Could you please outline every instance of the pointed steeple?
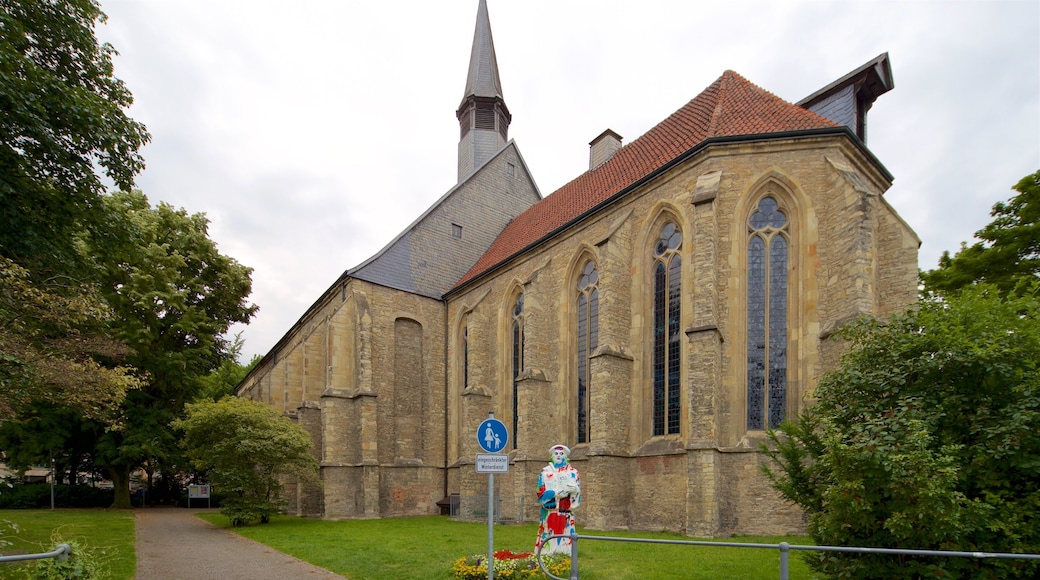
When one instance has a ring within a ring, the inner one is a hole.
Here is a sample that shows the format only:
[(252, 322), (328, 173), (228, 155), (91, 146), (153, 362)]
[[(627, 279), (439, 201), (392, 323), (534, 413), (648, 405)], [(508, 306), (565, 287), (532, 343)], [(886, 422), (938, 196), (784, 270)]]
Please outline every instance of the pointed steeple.
[(465, 96), (490, 97), (502, 98), (502, 91), (488, 14), (486, 0), (479, 0), (478, 11), (465, 91)]
[(511, 116), (504, 102), (488, 14), (486, 0), (479, 0), (475, 30), (464, 96), (456, 114), (460, 124), (460, 134), (458, 168), (458, 178), (460, 182), (491, 157), (508, 142), (508, 128)]

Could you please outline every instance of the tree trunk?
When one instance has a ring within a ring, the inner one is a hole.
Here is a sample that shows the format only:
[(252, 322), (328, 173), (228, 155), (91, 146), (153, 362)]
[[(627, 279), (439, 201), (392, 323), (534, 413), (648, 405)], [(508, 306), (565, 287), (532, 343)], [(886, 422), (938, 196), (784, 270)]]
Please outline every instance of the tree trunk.
[(78, 485), (80, 482), (80, 468), (82, 461), (82, 457), (77, 453), (71, 453), (69, 457), (69, 485)]
[(132, 509), (130, 497), (129, 485), (130, 479), (130, 471), (129, 467), (115, 466), (107, 470), (114, 487), (114, 501), (111, 507), (115, 509)]

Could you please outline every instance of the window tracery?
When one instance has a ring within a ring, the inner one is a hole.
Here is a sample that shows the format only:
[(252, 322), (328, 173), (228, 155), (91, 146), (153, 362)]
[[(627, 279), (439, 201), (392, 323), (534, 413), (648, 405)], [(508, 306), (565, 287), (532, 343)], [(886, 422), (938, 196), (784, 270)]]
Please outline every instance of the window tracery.
[(512, 409), (512, 430), (511, 437), (514, 449), (517, 449), (517, 431), (519, 414), (518, 397), (519, 387), (518, 378), (523, 369), (524, 325), (524, 296), (521, 292), (514, 303), (512, 314)]
[(589, 398), (592, 385), (589, 358), (598, 345), (598, 272), (595, 262), (590, 259), (585, 262), (577, 284), (577, 351), (576, 355), (577, 387), (577, 443), (587, 443), (590, 437), (589, 414)]
[(681, 336), (680, 324), (681, 312), (681, 259), (679, 252), (682, 242), (682, 234), (675, 222), (668, 222), (662, 228), (654, 250), (653, 268), (652, 359), (652, 431), (654, 436), (679, 433), (681, 424), (680, 366)]
[(747, 429), (777, 428), (785, 417), (787, 389), (787, 360), (789, 241), (790, 234), (788, 217), (773, 197), (763, 197), (748, 222), (747, 288)]

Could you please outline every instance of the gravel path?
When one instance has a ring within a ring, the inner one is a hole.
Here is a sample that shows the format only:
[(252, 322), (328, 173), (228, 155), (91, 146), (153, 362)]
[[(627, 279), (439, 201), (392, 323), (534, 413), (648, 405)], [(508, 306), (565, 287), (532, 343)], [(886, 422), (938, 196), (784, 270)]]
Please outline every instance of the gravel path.
[(292, 579), (317, 580), (343, 579), (343, 577), (211, 524), (195, 516), (196, 513), (215, 510), (172, 508), (148, 508), (135, 510), (137, 565), (136, 580), (221, 580), (228, 579), (271, 580), (288, 580)]

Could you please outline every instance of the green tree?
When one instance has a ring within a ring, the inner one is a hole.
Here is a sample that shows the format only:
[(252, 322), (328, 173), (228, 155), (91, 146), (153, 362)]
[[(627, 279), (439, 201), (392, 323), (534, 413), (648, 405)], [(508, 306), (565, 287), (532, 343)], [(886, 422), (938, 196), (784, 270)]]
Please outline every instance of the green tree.
[[(975, 285), (943, 300), (926, 301), (885, 324), (863, 319), (841, 331), (849, 346), (838, 369), (825, 375), (815, 392), (818, 403), (771, 435), (773, 445), (766, 451), (776, 463), (765, 470), (783, 496), (806, 510), (810, 535), (819, 544), (873, 547), (1031, 553), (1040, 551), (1040, 309), (1037, 284), (1017, 296), (1004, 296), (992, 286)], [(809, 557), (814, 570), (848, 578), (915, 578), (941, 576), (984, 578), (1037, 577), (1038, 565), (1021, 561), (822, 553)]]
[(256, 354), (249, 363), (244, 365), (239, 362), (244, 346), (244, 341), (241, 334), (237, 332), (229, 348), (229, 357), (222, 362), (219, 367), (209, 374), (202, 378), (202, 387), (199, 397), (215, 401), (219, 400), (225, 396), (234, 395), (237, 386), (262, 357)]
[(105, 190), (98, 168), (120, 187), (128, 188), (144, 164), (138, 150), (149, 138), (144, 126), (131, 120), (124, 111), (133, 101), (128, 90), (113, 74), (111, 45), (98, 43), (93, 30), (104, 17), (95, 0), (0, 0), (0, 267), (0, 419), (12, 416), (20, 406), (43, 400), (65, 400), (92, 419), (101, 420), (123, 399), (123, 391), (136, 383), (131, 369), (122, 365), (128, 350), (106, 332), (113, 313), (100, 297), (74, 241), (81, 232), (103, 224), (100, 199)]
[(149, 139), (145, 127), (129, 118), (124, 110), (132, 104), (131, 92), (113, 74), (113, 46), (98, 43), (93, 29), (106, 18), (95, 0), (0, 0), (0, 224), (0, 252), (42, 279), (68, 272), (70, 265), (79, 261), (72, 240), (85, 228), (99, 222), (98, 203), (106, 188), (94, 167), (99, 167), (120, 189), (129, 189), (145, 163), (138, 151)]
[(947, 250), (943, 254), (936, 269), (921, 274), (926, 290), (946, 294), (956, 291), (966, 286), (981, 282), (992, 284), (1004, 292), (1011, 292), (1020, 284), (1028, 284), (1040, 278), (1040, 171), (1021, 179), (1013, 188), (1018, 193), (1006, 202), (999, 202), (993, 206), (991, 214), (995, 219), (974, 235), (981, 241), (969, 246), (963, 242), (960, 249), (952, 258)]
[(266, 523), (272, 514), (284, 505), (280, 476), (298, 478), (302, 481), (317, 481), (317, 462), (311, 454), (312, 442), (304, 429), (266, 404), (251, 400), (228, 396), (218, 401), (203, 401), (188, 405), (186, 417), (173, 423), (173, 427), (184, 432), (182, 444), (197, 470), (208, 472), (214, 488), (224, 495), (221, 510), (235, 526), (256, 521)]
[(66, 481), (70, 484), (77, 484), (80, 473), (93, 471), (93, 445), (106, 428), (104, 423), (85, 419), (79, 411), (59, 404), (43, 402), (35, 402), (23, 408), (15, 417), (0, 423), (0, 449), (4, 450), (7, 466), (15, 470), (24, 470), (34, 465), (49, 464), (54, 459), (57, 483)]
[(6, 258), (0, 256), (0, 421), (11, 418), (17, 410), (36, 402), (60, 404), (76, 410), (84, 416), (102, 422), (108, 422), (124, 398), (127, 390), (138, 387), (140, 383), (129, 366), (121, 365), (130, 352), (125, 345), (107, 336), (106, 328), (111, 321), (111, 311), (89, 287), (67, 292), (55, 292), (32, 282), (29, 271)]
[(115, 488), (115, 507), (130, 508), (129, 479), (132, 470), (146, 465), (150, 475), (158, 470), (168, 476), (182, 463), (175, 436), (167, 426), (182, 414), (185, 404), (199, 396), (206, 376), (235, 356), (233, 344), (222, 337), (235, 322), (248, 322), (257, 309), (245, 301), (251, 290), (250, 269), (221, 254), (207, 234), (208, 222), (203, 214), (191, 214), (163, 203), (154, 209), (140, 192), (115, 192), (101, 198), (105, 226), (82, 232), (75, 244), (90, 267), (106, 309), (104, 332), (125, 348), (125, 369), (132, 369), (136, 382), (126, 395), (93, 414), (62, 407), (63, 397), (47, 398), (54, 406), (21, 405), (21, 412), (14, 412), (10, 428), (1, 433), (12, 454), (29, 462), (32, 454), (65, 446), (55, 441), (63, 432), (50, 429), (56, 418), (73, 411), (85, 424), (79, 427), (80, 437), (92, 437), (90, 459), (107, 473)]
[(257, 310), (246, 300), (251, 291), (251, 269), (220, 253), (208, 234), (208, 221), (204, 214), (191, 214), (163, 203), (153, 208), (141, 192), (115, 192), (102, 198), (108, 227), (102, 232), (85, 236), (79, 241), (85, 255), (93, 261), (103, 296), (114, 312), (113, 334), (133, 350), (126, 360), (147, 377), (141, 387), (128, 393), (122, 406), (118, 428), (106, 430), (96, 446), (94, 461), (106, 468), (116, 488), (116, 507), (130, 507), (129, 471), (142, 465), (161, 466), (174, 464), (177, 443), (167, 427), (171, 421), (181, 416), (185, 404), (195, 399), (201, 390), (203, 377), (234, 356), (224, 335), (233, 323), (247, 323)]

